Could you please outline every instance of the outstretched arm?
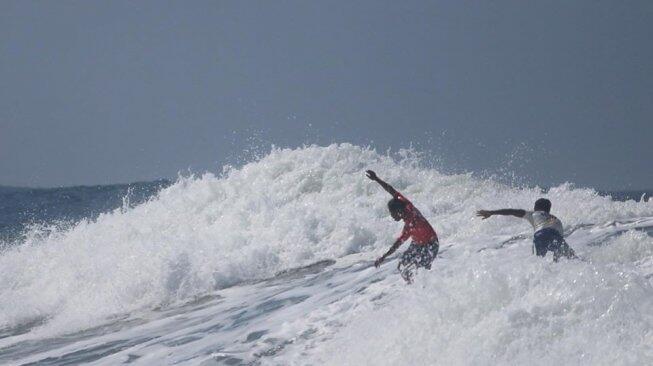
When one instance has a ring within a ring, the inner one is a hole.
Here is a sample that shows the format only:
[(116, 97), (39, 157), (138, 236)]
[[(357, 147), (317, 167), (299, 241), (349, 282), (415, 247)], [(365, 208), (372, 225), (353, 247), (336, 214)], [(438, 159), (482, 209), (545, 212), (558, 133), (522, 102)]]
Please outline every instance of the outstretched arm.
[(367, 170), (366, 172), (366, 176), (370, 179), (374, 181), (375, 181), (382, 186), (384, 190), (385, 190), (394, 197), (398, 197), (398, 192), (390, 185), (384, 181), (379, 178), (378, 177), (375, 172), (371, 170)]
[(402, 245), (403, 241), (399, 239), (395, 241), (395, 242), (392, 246), (383, 256), (379, 258), (375, 261), (374, 265), (378, 268), (385, 259), (386, 258), (391, 255)]
[(484, 220), (494, 215), (499, 215), (514, 216), (519, 218), (523, 218), (527, 211), (520, 209), (501, 209), (499, 210), (483, 210), (477, 211), (477, 216), (482, 217)]

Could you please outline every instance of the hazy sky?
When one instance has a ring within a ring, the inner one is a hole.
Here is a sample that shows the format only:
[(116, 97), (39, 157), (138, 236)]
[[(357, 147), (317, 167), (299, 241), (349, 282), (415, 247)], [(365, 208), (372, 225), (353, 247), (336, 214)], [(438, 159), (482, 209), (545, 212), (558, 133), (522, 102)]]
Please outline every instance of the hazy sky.
[(0, 184), (42, 186), (123, 182), (175, 176), (178, 171), (220, 171), (221, 165), (240, 161), (254, 150), (311, 143), (351, 142), (384, 151), (412, 145), (450, 171), (472, 171), (515, 175), (520, 182), (547, 186), (566, 181), (603, 189), (652, 188), (653, 176), (653, 2), (647, 1), (304, 1), (4, 1), (0, 2)]

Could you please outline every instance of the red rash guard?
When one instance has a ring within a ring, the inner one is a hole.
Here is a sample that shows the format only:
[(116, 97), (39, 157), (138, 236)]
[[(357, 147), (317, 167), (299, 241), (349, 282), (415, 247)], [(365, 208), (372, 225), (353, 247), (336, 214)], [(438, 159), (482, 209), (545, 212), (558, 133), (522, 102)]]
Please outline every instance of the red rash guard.
[(397, 192), (396, 198), (404, 202), (406, 205), (403, 219), (405, 223), (401, 236), (397, 239), (403, 242), (412, 237), (413, 243), (420, 245), (427, 245), (438, 241), (437, 235), (435, 231), (426, 219), (422, 215), (418, 209), (406, 198), (401, 193)]

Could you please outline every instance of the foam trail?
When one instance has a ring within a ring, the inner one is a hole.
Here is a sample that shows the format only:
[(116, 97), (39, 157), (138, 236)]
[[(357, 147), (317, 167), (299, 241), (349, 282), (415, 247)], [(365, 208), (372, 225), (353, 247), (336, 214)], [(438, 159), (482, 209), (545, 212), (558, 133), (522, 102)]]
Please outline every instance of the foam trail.
[[(345, 326), (317, 348), (299, 347), (288, 354), (287, 364), (356, 365), (360, 364), (507, 365), (626, 365), (649, 364), (653, 359), (653, 285), (646, 277), (652, 275), (653, 238), (642, 232), (629, 231), (610, 240), (593, 253), (581, 246), (579, 253), (590, 256), (590, 262), (574, 261), (555, 264), (531, 256), (526, 246), (468, 255), (462, 254), (451, 260), (441, 260), (436, 273), (420, 277), (414, 287), (396, 287), (387, 290), (397, 293), (382, 307), (375, 307), (373, 302), (365, 303), (355, 310), (337, 318)], [(645, 269), (638, 265), (646, 261), (648, 265)]]

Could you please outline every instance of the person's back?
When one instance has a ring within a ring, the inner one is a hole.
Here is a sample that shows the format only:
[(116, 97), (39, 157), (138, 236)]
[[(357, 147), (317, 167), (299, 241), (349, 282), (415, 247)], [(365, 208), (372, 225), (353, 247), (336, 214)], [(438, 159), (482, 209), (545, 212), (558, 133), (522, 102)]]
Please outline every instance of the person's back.
[(551, 203), (548, 199), (541, 198), (536, 201), (533, 212), (519, 209), (504, 209), (491, 211), (483, 210), (478, 211), (476, 214), (484, 219), (494, 215), (508, 215), (526, 219), (534, 227), (534, 234), (533, 241), (536, 255), (544, 257), (548, 251), (552, 251), (554, 256), (554, 261), (556, 261), (562, 256), (569, 258), (574, 258), (575, 254), (564, 239), (562, 222), (555, 216), (550, 213)]
[(545, 211), (525, 211), (524, 219), (526, 219), (533, 227), (535, 233), (543, 229), (551, 229), (555, 230), (562, 235), (563, 233), (563, 226), (560, 220), (555, 216)]

